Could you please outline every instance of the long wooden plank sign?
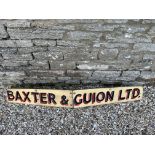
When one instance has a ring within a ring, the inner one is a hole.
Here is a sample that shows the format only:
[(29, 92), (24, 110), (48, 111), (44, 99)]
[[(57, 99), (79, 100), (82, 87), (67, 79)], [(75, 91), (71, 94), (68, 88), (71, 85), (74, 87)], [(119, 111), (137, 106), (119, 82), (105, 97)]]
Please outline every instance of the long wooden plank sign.
[(89, 89), (79, 90), (60, 90), (40, 89), (8, 89), (7, 92), (7, 96), (6, 98), (7, 102), (25, 104), (31, 104), (48, 106), (55, 107), (63, 107), (74, 108), (92, 106), (100, 105), (123, 102), (134, 101), (139, 100), (142, 98), (143, 94), (143, 89), (140, 85), (136, 87), (126, 87), (106, 88)]
[(7, 101), (10, 102), (14, 103), (31, 104), (42, 105), (56, 107), (72, 107), (72, 95), (71, 91), (67, 90), (59, 90), (41, 89), (11, 89), (7, 90)]
[(134, 101), (139, 100), (142, 98), (143, 94), (143, 88), (141, 87), (119, 87), (115, 88), (103, 88), (93, 89), (79, 90), (75, 90), (73, 94), (73, 99), (74, 107), (82, 107), (93, 106), (107, 104), (123, 102)]

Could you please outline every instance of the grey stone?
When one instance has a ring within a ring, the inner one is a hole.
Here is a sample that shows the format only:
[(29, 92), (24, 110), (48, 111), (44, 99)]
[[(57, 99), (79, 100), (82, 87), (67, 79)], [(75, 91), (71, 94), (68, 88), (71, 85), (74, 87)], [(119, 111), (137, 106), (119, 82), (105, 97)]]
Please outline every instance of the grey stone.
[(115, 48), (126, 49), (130, 49), (130, 44), (126, 43), (107, 43), (103, 42), (105, 43), (99, 43), (100, 45), (100, 47), (109, 48)]
[(135, 44), (133, 48), (136, 50), (143, 51), (155, 52), (155, 44), (149, 43), (139, 43)]
[(57, 40), (57, 44), (58, 46), (62, 46), (75, 47), (84, 47), (89, 46), (87, 47), (91, 46), (92, 43), (88, 41), (76, 41), (62, 40)]
[(70, 53), (79, 52), (80, 51), (85, 52), (89, 51), (85, 48), (71, 47), (55, 46), (57, 47), (48, 47), (48, 50), (53, 53), (56, 52), (62, 52), (63, 54), (67, 53), (65, 54)]
[(64, 82), (72, 79), (70, 78), (72, 77), (57, 77), (59, 81)]
[(10, 47), (17, 47), (14, 41), (10, 40), (0, 40), (0, 47), (7, 47), (5, 48)]
[(52, 26), (51, 29), (56, 30), (75, 30), (75, 26), (73, 25), (54, 25), (56, 26)]
[[(137, 77), (135, 76), (123, 76), (121, 77), (115, 78), (114, 81), (114, 83), (116, 79), (116, 81), (125, 82), (135, 82), (136, 78), (138, 78), (138, 75)], [(107, 78), (107, 80), (108, 80), (108, 79)], [(129, 83), (128, 84), (129, 86)]]
[(6, 22), (6, 26), (12, 28), (21, 27), (25, 28), (26, 27), (30, 27), (30, 23), (31, 25), (30, 21), (23, 19), (17, 19), (19, 20), (14, 20), (8, 21)]
[(90, 80), (86, 79), (88, 80), (83, 79), (82, 81), (81, 79), (81, 83), (84, 84), (95, 84), (100, 83), (100, 80)]
[(81, 31), (75, 31), (71, 32), (68, 32), (66, 37), (67, 37), (68, 40), (90, 40), (88, 39), (93, 40), (99, 39), (102, 35), (103, 34), (99, 33), (87, 32)]
[(31, 26), (33, 27), (46, 28), (51, 27), (55, 25), (57, 25), (57, 21), (55, 20), (35, 20), (31, 22)]
[(24, 60), (22, 61), (31, 60), (33, 59), (31, 54), (2, 54), (3, 58), (6, 60), (20, 61)]
[(1, 54), (0, 57), (0, 65), (1, 65), (3, 60), (4, 60)]
[(6, 53), (15, 54), (17, 52), (17, 48), (0, 48), (0, 52), (1, 54), (4, 53), (5, 54)]
[(131, 43), (129, 44), (134, 43), (150, 43), (152, 42), (151, 37), (147, 35), (143, 36), (138, 36), (128, 33), (124, 33), (126, 34), (121, 35), (123, 34), (117, 36), (114, 34), (107, 34), (106, 37), (106, 41), (108, 42), (117, 43), (121, 43), (119, 42), (124, 43)]
[[(28, 64), (24, 64), (26, 65), (14, 66), (16, 65), (12, 66), (7, 66), (3, 67), (3, 70), (10, 71), (24, 71), (28, 69), (27, 65), (28, 67)], [(25, 76), (25, 78), (26, 78), (26, 77)], [(15, 80), (16, 80), (16, 79), (15, 78)], [(15, 82), (15, 81), (14, 80), (14, 82)], [(19, 80), (19, 82), (20, 82), (20, 81)]]
[[(71, 76), (72, 80), (78, 80), (78, 81), (85, 80), (91, 77), (91, 76), (85, 76), (85, 77), (84, 76), (79, 76), (77, 75), (78, 73), (76, 74), (76, 72), (75, 73), (76, 75), (75, 76)], [(79, 70), (75, 70), (80, 72)], [(82, 74), (82, 73), (81, 73)], [(77, 76), (76, 75), (77, 75)]]
[(131, 60), (133, 62), (138, 62), (142, 61), (143, 57), (143, 53), (142, 53), (138, 51), (128, 50), (121, 50), (118, 56), (118, 60)]
[(55, 22), (63, 24), (82, 24), (86, 23), (84, 24), (88, 23), (86, 24), (91, 23), (89, 24), (101, 22), (104, 20), (100, 19), (56, 19)]
[(118, 49), (104, 49), (106, 50), (101, 50), (99, 53), (99, 57), (98, 55), (99, 59), (104, 60), (112, 60), (116, 58), (118, 54)]
[(0, 24), (0, 39), (7, 38), (8, 36), (8, 35), (4, 27), (5, 26)]
[(10, 59), (8, 60), (4, 60), (2, 64), (3, 67), (10, 67), (10, 68), (23, 66), (27, 66), (28, 64), (28, 62), (27, 61), (23, 61), (22, 59), (22, 61), (18, 61), (14, 60), (10, 61)]
[(28, 47), (22, 48), (18, 48), (18, 52), (23, 54), (24, 53), (28, 53), (41, 52), (46, 52), (47, 51), (47, 47), (38, 47), (34, 46), (36, 47)]
[(25, 72), (21, 71), (20, 72), (18, 71), (6, 71), (4, 72), (0, 72), (0, 78), (9, 79), (13, 80), (14, 78), (14, 80), (17, 79), (23, 79), (25, 76)]
[(149, 32), (148, 33), (148, 34), (153, 35), (155, 34), (155, 26), (152, 26)]
[(16, 40), (15, 42), (17, 47), (32, 47), (33, 45), (31, 41), (32, 40)]
[(136, 78), (140, 76), (140, 71), (123, 71), (122, 76), (125, 77), (136, 77)]
[(121, 73), (120, 71), (94, 71), (92, 75), (93, 78), (102, 80), (102, 78), (108, 78), (106, 77), (110, 78), (119, 77)]
[(155, 72), (147, 71), (142, 71), (141, 74), (141, 78), (147, 80), (151, 79), (155, 79)]
[(77, 62), (77, 68), (80, 70), (108, 70), (109, 68), (110, 67), (102, 62), (94, 62), (84, 61), (80, 61), (82, 62)]
[(146, 60), (155, 60), (155, 54), (144, 54), (143, 59)]
[(99, 23), (100, 24), (96, 23), (98, 24), (84, 24), (80, 26), (80, 30), (86, 31), (90, 31), (101, 32), (113, 31), (114, 29), (119, 27), (119, 25), (107, 25)]
[(154, 73), (155, 69), (155, 61), (153, 61), (151, 67), (150, 66), (151, 71), (153, 71)]
[(10, 47), (32, 47), (33, 45), (31, 41), (29, 40), (0, 40), (0, 47), (7, 47), (5, 48)]
[(66, 84), (77, 84), (75, 85), (80, 84), (80, 80), (76, 79), (73, 79), (65, 81)]
[(150, 61), (142, 61), (140, 62), (136, 62), (131, 64), (130, 67), (127, 68), (130, 70), (135, 70), (146, 71), (151, 70), (152, 62)]
[(67, 69), (76, 69), (76, 65), (74, 61), (49, 61), (50, 65), (50, 68), (53, 70)]
[(44, 28), (48, 28), (49, 30), (49, 28), (53, 30), (75, 30), (75, 26), (70, 24), (66, 25), (67, 24), (61, 24), (59, 23), (55, 20), (34, 20), (36, 21), (32, 21), (31, 26), (33, 27)]
[(34, 45), (37, 46), (56, 46), (56, 41), (52, 40), (33, 40)]
[(155, 20), (153, 19), (143, 19), (142, 24), (146, 24), (155, 23)]
[(23, 80), (24, 80), (24, 77), (17, 78), (13, 77), (4, 77), (6, 78), (2, 78), (2, 82), (4, 86), (8, 86), (21, 85)]
[(34, 28), (24, 29), (19, 29), (21, 28), (14, 29), (8, 28), (7, 30), (12, 40), (13, 39), (62, 39), (64, 32), (65, 31), (57, 30), (41, 29), (37, 28), (39, 29)]
[[(61, 70), (62, 71), (58, 70), (60, 71), (56, 71), (46, 70), (48, 71), (44, 70), (46, 71), (42, 70), (29, 70), (28, 72), (27, 70), (27, 74), (30, 76), (43, 77), (47, 78), (45, 77), (51, 77), (64, 76), (65, 74), (65, 72)], [(48, 84), (48, 81), (47, 82)]]
[(35, 59), (40, 60), (63, 60), (63, 56), (62, 52), (56, 52), (46, 51), (48, 52), (43, 52), (33, 53), (33, 54), (35, 58)]
[(109, 61), (105, 61), (104, 64), (109, 66), (108, 70), (114, 70), (112, 71), (122, 70), (126, 70), (130, 68), (131, 60), (127, 60), (121, 59), (123, 60), (115, 60)]
[(31, 77), (27, 77), (27, 78), (23, 80), (24, 84), (42, 84), (53, 83), (57, 82), (56, 77), (42, 77), (38, 76), (40, 77), (35, 76), (33, 77), (32, 75)]
[(120, 31), (130, 33), (142, 33), (149, 30), (150, 26), (146, 25), (138, 24), (134, 25), (121, 25), (120, 27)]
[(92, 72), (93, 71), (85, 71), (71, 70), (67, 70), (67, 75), (70, 77), (79, 77), (86, 78), (91, 76)]
[(92, 53), (84, 52), (78, 51), (80, 52), (72, 52), (64, 53), (64, 60), (68, 60), (79, 61), (92, 60), (96, 60), (97, 58), (97, 54), (99, 53), (94, 52)]
[(42, 60), (40, 61), (34, 60), (30, 61), (29, 60), (29, 64), (32, 66), (27, 67), (30, 71), (30, 69), (32, 70), (36, 70), (39, 69), (37, 70), (44, 69), (49, 69), (49, 65), (46, 59), (45, 61)]
[(105, 19), (103, 20), (105, 23), (116, 24), (116, 23), (119, 24), (127, 23), (129, 21), (126, 19)]

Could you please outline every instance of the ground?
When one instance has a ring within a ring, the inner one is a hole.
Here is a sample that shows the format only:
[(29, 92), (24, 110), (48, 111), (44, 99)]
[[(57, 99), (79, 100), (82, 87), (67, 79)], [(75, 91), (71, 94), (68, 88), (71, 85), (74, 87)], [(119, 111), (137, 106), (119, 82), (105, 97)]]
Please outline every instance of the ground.
[(144, 86), (144, 98), (140, 101), (123, 103), (112, 105), (114, 104), (107, 105), (84, 108), (74, 109), (67, 109), (46, 107), (40, 106), (28, 105), (24, 105), (5, 103), (1, 100), (0, 107), (0, 134), (72, 134), (70, 135), (79, 134), (93, 134), (91, 135), (98, 134), (118, 134), (122, 135), (127, 134), (155, 134), (155, 86)]

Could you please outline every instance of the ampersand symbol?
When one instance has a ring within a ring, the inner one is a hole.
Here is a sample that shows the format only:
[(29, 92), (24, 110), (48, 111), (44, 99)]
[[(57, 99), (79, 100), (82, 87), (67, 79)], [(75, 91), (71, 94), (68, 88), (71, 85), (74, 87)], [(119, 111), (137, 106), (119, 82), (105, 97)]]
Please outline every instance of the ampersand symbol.
[(68, 105), (68, 101), (69, 101), (64, 94), (61, 98), (61, 102), (59, 102), (63, 105)]

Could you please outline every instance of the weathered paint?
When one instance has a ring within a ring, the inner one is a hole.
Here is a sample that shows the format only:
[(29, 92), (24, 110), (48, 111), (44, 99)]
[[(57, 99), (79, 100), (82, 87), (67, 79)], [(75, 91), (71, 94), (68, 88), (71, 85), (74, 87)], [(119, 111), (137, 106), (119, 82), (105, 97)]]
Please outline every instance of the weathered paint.
[(72, 107), (72, 91), (66, 90), (58, 90), (40, 89), (8, 89), (7, 92), (7, 101), (13, 103), (30, 104), (41, 105), (55, 107)]
[(63, 107), (74, 108), (92, 106), (102, 105), (107, 104), (123, 102), (134, 101), (139, 100), (142, 98), (143, 94), (143, 88), (138, 86), (136, 87), (127, 87), (107, 88), (88, 89), (80, 90), (60, 90), (40, 89), (8, 89), (7, 92), (7, 102), (15, 103), (28, 104), (42, 105), (54, 107)]
[(139, 100), (142, 98), (143, 94), (143, 88), (141, 87), (119, 87), (115, 88), (102, 88), (94, 89), (78, 90), (74, 90), (73, 96), (74, 108), (79, 107), (95, 106), (99, 105), (115, 103), (124, 102)]

